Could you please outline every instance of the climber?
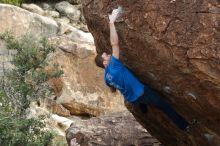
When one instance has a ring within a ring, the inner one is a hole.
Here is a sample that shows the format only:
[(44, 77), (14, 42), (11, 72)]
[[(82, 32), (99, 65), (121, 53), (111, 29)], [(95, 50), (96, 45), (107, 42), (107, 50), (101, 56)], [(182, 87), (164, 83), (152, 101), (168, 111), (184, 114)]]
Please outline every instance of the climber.
[(191, 124), (190, 124), (181, 116), (166, 102), (152, 89), (146, 85), (144, 85), (136, 79), (130, 71), (123, 65), (119, 59), (120, 48), (119, 47), (118, 37), (114, 23), (119, 15), (121, 10), (120, 6), (118, 9), (114, 9), (109, 17), (110, 36), (110, 40), (112, 48), (112, 55), (105, 53), (105, 52), (96, 56), (95, 61), (97, 66), (98, 66), (105, 69), (105, 73), (104, 78), (106, 83), (110, 88), (112, 92), (115, 92), (117, 88), (123, 95), (126, 101), (127, 101), (135, 105), (139, 105), (140, 109), (144, 114), (147, 110), (147, 105), (150, 105), (155, 107), (163, 111), (180, 129), (184, 130), (188, 130)]

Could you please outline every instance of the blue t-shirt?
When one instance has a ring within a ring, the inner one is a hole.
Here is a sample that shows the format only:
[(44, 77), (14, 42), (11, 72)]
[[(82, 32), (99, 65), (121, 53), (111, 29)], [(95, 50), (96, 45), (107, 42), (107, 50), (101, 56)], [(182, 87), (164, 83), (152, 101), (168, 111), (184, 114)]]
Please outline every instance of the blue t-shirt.
[(144, 85), (137, 80), (134, 76), (119, 60), (113, 56), (112, 56), (108, 65), (106, 69), (105, 70), (105, 74), (104, 78), (107, 85), (111, 87), (113, 87), (119, 90), (123, 95), (127, 101), (132, 102), (134, 101), (144, 93)]

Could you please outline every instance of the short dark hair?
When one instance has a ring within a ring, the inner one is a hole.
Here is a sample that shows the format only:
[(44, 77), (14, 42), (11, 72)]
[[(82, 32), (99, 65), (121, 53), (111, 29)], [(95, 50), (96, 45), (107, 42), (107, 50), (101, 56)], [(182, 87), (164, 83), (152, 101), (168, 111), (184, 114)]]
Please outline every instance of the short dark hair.
[(95, 58), (95, 62), (98, 67), (105, 68), (103, 63), (104, 59), (103, 59), (101, 54), (98, 54)]

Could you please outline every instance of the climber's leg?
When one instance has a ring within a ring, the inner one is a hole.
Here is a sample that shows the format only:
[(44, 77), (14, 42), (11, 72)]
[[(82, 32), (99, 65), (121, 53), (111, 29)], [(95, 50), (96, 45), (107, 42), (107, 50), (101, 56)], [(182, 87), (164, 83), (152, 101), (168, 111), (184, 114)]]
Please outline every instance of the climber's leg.
[(168, 103), (161, 98), (159, 94), (158, 94), (149, 87), (145, 86), (145, 95), (142, 100), (147, 103), (147, 104), (152, 105), (158, 108), (164, 112), (179, 128), (183, 130), (186, 129), (186, 128), (189, 124), (186, 120), (175, 111)]
[(132, 102), (133, 106), (135, 106), (139, 108), (142, 113), (147, 113), (147, 104), (141, 100), (143, 100), (142, 96), (141, 98), (140, 96), (136, 101)]

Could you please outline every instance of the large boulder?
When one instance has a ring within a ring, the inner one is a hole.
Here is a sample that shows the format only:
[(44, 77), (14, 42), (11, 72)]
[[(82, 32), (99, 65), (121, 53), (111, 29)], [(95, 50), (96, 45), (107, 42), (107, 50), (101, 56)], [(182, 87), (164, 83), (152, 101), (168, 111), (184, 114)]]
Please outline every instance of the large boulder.
[(21, 36), (28, 33), (34, 34), (36, 36), (43, 36), (47, 37), (51, 36), (55, 36), (59, 30), (59, 27), (57, 23), (53, 20), (46, 17), (41, 16), (37, 14), (35, 14), (25, 10), (18, 7), (6, 4), (0, 4), (0, 33), (4, 33), (6, 31), (14, 32), (12, 33), (17, 36)]
[(125, 110), (123, 103), (123, 98), (118, 94), (112, 94), (109, 90), (104, 83), (103, 78), (103, 71), (95, 66), (94, 60), (95, 54), (96, 56), (94, 44), (85, 43), (81, 42), (73, 41), (65, 36), (56, 37), (50, 38), (50, 42), (57, 46), (57, 51), (53, 55), (51, 62), (58, 63), (62, 68), (64, 75), (61, 82), (53, 81), (51, 83), (55, 90), (57, 90), (56, 94), (57, 94), (56, 102), (62, 104), (65, 108), (69, 110), (71, 114), (78, 115), (88, 115), (97, 116), (109, 113)]
[(127, 1), (117, 0), (113, 1), (107, 0), (83, 0), (83, 7), (84, 15), (87, 22), (89, 30), (93, 34), (98, 53), (106, 52), (111, 53), (111, 46), (109, 40), (108, 14), (115, 8), (120, 5), (123, 9), (123, 13), (116, 23), (116, 26), (119, 36), (121, 52), (120, 59), (126, 66), (128, 66), (143, 83), (148, 84), (162, 94), (167, 101), (171, 104), (174, 109), (189, 121), (196, 119), (200, 122), (199, 127), (194, 129), (194, 132), (188, 134), (178, 129), (163, 113), (150, 106), (148, 115), (144, 115), (128, 104), (127, 105), (138, 121), (165, 145), (170, 146), (190, 145), (193, 146), (210, 146), (217, 145), (216, 141), (220, 142), (220, 126), (219, 124), (220, 118), (220, 41), (219, 0), (205, 0), (195, 1), (187, 0), (183, 1), (169, 0), (164, 1), (156, 0), (141, 0), (137, 1), (131, 0)]
[(88, 120), (75, 120), (71, 125), (66, 131), (66, 138), (69, 146), (75, 145), (86, 146), (131, 146), (135, 145), (140, 146), (161, 146), (161, 144), (146, 131), (135, 119), (128, 111), (124, 112), (121, 112), (108, 115), (99, 117), (95, 117)]
[[(94, 58), (96, 54), (93, 37), (90, 33), (86, 33), (71, 26), (63, 23), (58, 23), (53, 20), (11, 5), (0, 4), (0, 33), (10, 30), (13, 31), (17, 38), (27, 33), (30, 33), (38, 38), (45, 36), (49, 37), (49, 42), (54, 46), (56, 51), (48, 56), (48, 60), (52, 60), (50, 64), (57, 63), (62, 67), (64, 74), (61, 78), (52, 79), (49, 83), (54, 90), (56, 95), (51, 97), (50, 101), (47, 107), (54, 113), (64, 116), (70, 116), (71, 114), (95, 116), (101, 115), (114, 112), (118, 112), (126, 109), (123, 103), (123, 98), (118, 94), (114, 94), (110, 93), (108, 88), (105, 85), (103, 81), (103, 71), (95, 67)], [(13, 50), (8, 50), (4, 41), (0, 40), (0, 78), (5, 74), (5, 70), (11, 69), (13, 66), (11, 65), (12, 57), (16, 52)]]
[(62, 1), (62, 2), (56, 4), (55, 7), (56, 10), (61, 13), (62, 16), (67, 16), (71, 21), (76, 22), (80, 20), (80, 15), (81, 13), (78, 7), (78, 6), (71, 5), (70, 3), (66, 1)]

